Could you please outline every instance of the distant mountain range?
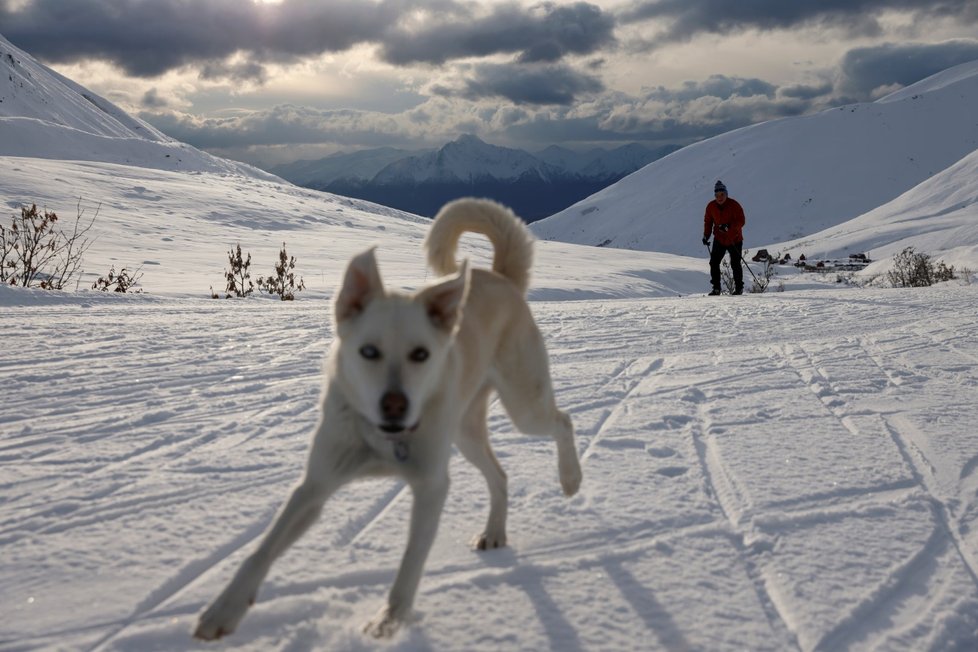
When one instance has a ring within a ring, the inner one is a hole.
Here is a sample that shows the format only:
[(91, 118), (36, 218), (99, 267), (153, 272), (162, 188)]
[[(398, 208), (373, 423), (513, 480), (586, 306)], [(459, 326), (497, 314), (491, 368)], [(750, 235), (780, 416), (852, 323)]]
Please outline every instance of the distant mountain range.
[(553, 146), (536, 153), (488, 144), (473, 135), (464, 135), (436, 150), (412, 151), (383, 148), (334, 155), (315, 161), (304, 161), (273, 167), (269, 171), (298, 185), (371, 201), (425, 216), (433, 216), (444, 203), (460, 196), (490, 197), (507, 205), (528, 222), (543, 218), (567, 207), (679, 148), (671, 145), (654, 150), (638, 144), (629, 144), (609, 151), (597, 148), (583, 152)]

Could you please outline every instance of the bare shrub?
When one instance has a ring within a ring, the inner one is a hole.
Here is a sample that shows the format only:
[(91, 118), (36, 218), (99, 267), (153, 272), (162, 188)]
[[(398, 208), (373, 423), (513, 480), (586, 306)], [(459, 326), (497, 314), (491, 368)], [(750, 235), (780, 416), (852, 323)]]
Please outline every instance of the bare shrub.
[(304, 280), (300, 277), (297, 284), (294, 270), (296, 262), (294, 257), (289, 257), (286, 250), (284, 242), (279, 255), (279, 261), (275, 267), (275, 276), (259, 277), (257, 283), (259, 290), (265, 293), (278, 295), (282, 301), (294, 300), (295, 293), (305, 288)]
[(20, 216), (13, 216), (9, 229), (0, 224), (0, 282), (15, 286), (62, 290), (79, 273), (84, 254), (93, 242), (87, 235), (99, 212), (100, 204), (90, 219), (86, 220), (79, 200), (75, 219), (69, 230), (60, 228), (58, 215), (52, 211), (38, 209), (36, 204), (22, 207)]
[(736, 287), (731, 266), (725, 259), (721, 263), (721, 283), (724, 290), (726, 290), (727, 294), (733, 294)]
[[(251, 253), (244, 258), (239, 243), (235, 248), (228, 252), (230, 269), (225, 270), (226, 288), (226, 298), (237, 297), (246, 297), (254, 291), (254, 285), (250, 278)], [(212, 291), (212, 297), (217, 299), (217, 294)]]
[[(769, 256), (763, 262), (763, 268), (759, 276), (753, 276), (753, 281), (749, 293), (764, 293), (771, 287), (771, 283), (778, 275), (776, 264), (779, 258), (773, 258)], [(784, 286), (783, 282), (779, 281), (776, 287), (777, 291), (784, 291)]]
[(109, 273), (105, 276), (100, 278), (93, 284), (92, 289), (103, 291), (107, 291), (111, 290), (115, 292), (124, 293), (130, 292), (139, 293), (143, 291), (140, 289), (133, 289), (142, 277), (141, 267), (130, 273), (126, 268), (122, 268), (118, 275), (115, 271), (115, 267), (111, 266)]
[(953, 266), (949, 267), (942, 261), (934, 263), (929, 255), (916, 252), (913, 247), (908, 247), (894, 257), (894, 267), (887, 272), (887, 278), (892, 287), (927, 287), (939, 282), (943, 282), (956, 278)]

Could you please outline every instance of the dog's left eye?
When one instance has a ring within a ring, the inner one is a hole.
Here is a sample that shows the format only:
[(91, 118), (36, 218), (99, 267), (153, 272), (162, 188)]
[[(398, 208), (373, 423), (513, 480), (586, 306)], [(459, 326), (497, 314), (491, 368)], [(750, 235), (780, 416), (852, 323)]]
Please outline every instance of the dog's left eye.
[(365, 359), (370, 360), (376, 360), (380, 358), (381, 354), (378, 348), (372, 345), (363, 345), (359, 350), (360, 355)]
[(429, 353), (428, 350), (422, 347), (418, 347), (411, 351), (409, 355), (409, 360), (418, 363), (426, 361), (429, 357)]

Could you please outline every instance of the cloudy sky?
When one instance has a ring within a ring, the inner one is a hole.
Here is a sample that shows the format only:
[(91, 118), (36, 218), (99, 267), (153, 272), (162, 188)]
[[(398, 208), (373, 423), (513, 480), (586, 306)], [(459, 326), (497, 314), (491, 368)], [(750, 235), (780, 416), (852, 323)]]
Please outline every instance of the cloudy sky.
[(758, 121), (811, 112), (839, 104), (871, 100), (955, 64), (978, 59), (978, 2), (971, 0), (599, 0), (589, 1), (457, 0), (0, 0), (0, 34), (38, 59), (181, 140), (225, 156), (264, 165), (368, 147), (435, 147), (464, 133), (474, 133), (490, 143), (536, 150), (553, 143), (574, 148), (628, 143), (684, 144)]

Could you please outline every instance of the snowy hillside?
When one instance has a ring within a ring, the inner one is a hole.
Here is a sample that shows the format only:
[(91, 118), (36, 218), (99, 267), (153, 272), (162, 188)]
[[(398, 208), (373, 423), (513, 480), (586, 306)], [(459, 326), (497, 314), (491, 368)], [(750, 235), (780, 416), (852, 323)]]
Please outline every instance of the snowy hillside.
[(891, 264), (892, 256), (909, 246), (960, 268), (978, 269), (978, 149), (946, 170), (937, 174), (888, 203), (842, 224), (806, 237), (772, 246), (776, 251), (793, 254), (796, 259), (801, 252), (810, 257), (837, 258), (859, 252), (867, 252), (878, 262), (865, 273), (881, 272)]
[(594, 245), (692, 255), (700, 255), (703, 212), (716, 179), (722, 179), (747, 212), (746, 245), (755, 248), (804, 236), (841, 224), (889, 201), (978, 149), (978, 61), (953, 68), (877, 102), (839, 107), (818, 114), (772, 121), (733, 131), (687, 147), (653, 163), (600, 192), (551, 217), (533, 224), (532, 230), (542, 238)]
[[(378, 253), (379, 260), (406, 261), (407, 275), (388, 278), (399, 285), (415, 287), (426, 279), (421, 245), (429, 220), (371, 203), (310, 190), (282, 182), (206, 173), (191, 174), (101, 163), (0, 157), (0, 217), (9, 225), (10, 216), (31, 202), (74, 220), (79, 200), (87, 215), (100, 211), (94, 232), (97, 236), (87, 256), (81, 287), (88, 287), (112, 265), (144, 268), (144, 287), (154, 294), (200, 296), (208, 294), (209, 286), (223, 290), (223, 271), (228, 265), (226, 252), (238, 243), (254, 255), (254, 276), (269, 274), (282, 242), (299, 261), (298, 273), (304, 276), (311, 295), (331, 294), (350, 256), (381, 241), (388, 242)], [(700, 291), (708, 283), (700, 261), (651, 252), (611, 252), (560, 243), (540, 243), (533, 296), (592, 298), (670, 296)], [(472, 252), (476, 260), (490, 261), (488, 242), (474, 239)]]
[(102, 161), (160, 169), (245, 175), (258, 178), (273, 179), (272, 175), (248, 165), (221, 159), (169, 138), (144, 121), (130, 116), (113, 104), (51, 70), (11, 44), (0, 35), (0, 155), (70, 160)]

